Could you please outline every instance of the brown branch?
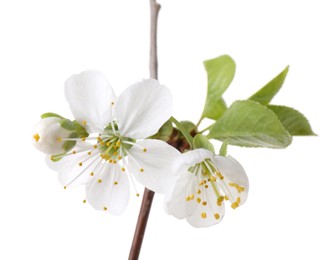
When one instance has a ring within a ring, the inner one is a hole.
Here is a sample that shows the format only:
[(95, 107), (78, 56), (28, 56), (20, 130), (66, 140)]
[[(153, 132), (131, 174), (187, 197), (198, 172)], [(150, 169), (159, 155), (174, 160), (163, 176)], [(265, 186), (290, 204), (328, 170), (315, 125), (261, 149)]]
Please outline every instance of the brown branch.
[[(145, 187), (142, 203), (139, 214), (138, 219), (129, 256), (129, 260), (138, 260), (146, 228), (147, 223), (151, 208), (152, 203), (155, 193)], [(161, 6), (154, 0), (150, 0), (151, 20), (150, 46), (150, 77), (158, 80), (158, 69), (157, 46), (157, 24), (159, 11)]]

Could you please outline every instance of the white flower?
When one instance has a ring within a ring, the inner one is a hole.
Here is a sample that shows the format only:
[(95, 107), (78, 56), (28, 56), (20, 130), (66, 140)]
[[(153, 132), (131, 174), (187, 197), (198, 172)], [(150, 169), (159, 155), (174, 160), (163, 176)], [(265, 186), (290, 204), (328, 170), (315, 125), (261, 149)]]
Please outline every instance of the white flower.
[(64, 138), (69, 138), (72, 132), (61, 127), (61, 123), (62, 119), (58, 117), (47, 117), (49, 118), (44, 118), (40, 120), (34, 129), (33, 139), (32, 141), (34, 146), (39, 150), (44, 153), (49, 154), (61, 154), (65, 152), (64, 144), (65, 144)]
[(236, 160), (231, 157), (216, 156), (210, 151), (203, 149), (196, 149), (181, 155), (175, 162), (175, 170), (178, 176), (170, 191), (166, 194), (165, 207), (168, 214), (171, 214), (180, 219), (185, 218), (193, 227), (206, 227), (217, 224), (223, 217), (225, 212), (224, 201), (226, 200), (231, 202), (231, 207), (235, 209), (246, 201), (248, 193), (248, 179), (243, 168)]
[[(171, 163), (179, 153), (176, 149), (159, 140), (147, 140), (137, 141), (137, 139), (144, 139), (156, 133), (162, 125), (170, 118), (172, 111), (172, 98), (168, 89), (160, 84), (157, 80), (149, 79), (143, 81), (129, 87), (117, 98), (108, 82), (101, 73), (93, 71), (87, 71), (80, 74), (71, 76), (65, 83), (65, 95), (75, 119), (85, 127), (90, 136), (82, 140), (77, 138), (77, 145), (60, 160), (56, 162), (47, 159), (48, 165), (59, 173), (59, 181), (66, 187), (78, 184), (86, 184), (86, 192), (87, 200), (94, 208), (116, 214), (121, 214), (127, 205), (130, 194), (129, 180), (133, 183), (133, 177), (148, 188), (158, 192), (165, 192), (167, 184), (171, 182)], [(58, 159), (57, 156), (51, 159)], [(70, 138), (65, 140), (75, 140)]]

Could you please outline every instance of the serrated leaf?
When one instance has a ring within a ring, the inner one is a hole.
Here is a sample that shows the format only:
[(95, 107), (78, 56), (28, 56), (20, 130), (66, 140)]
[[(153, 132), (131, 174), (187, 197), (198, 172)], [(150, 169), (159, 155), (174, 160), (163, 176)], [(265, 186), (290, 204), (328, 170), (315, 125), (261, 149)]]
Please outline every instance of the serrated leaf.
[(289, 66), (287, 66), (284, 70), (268, 83), (248, 99), (254, 101), (261, 103), (260, 104), (266, 105), (270, 103), (270, 102), (280, 89), (282, 86), (289, 70)]
[(223, 98), (220, 98), (220, 99), (213, 104), (214, 105), (209, 106), (205, 109), (203, 113), (203, 117), (205, 117), (216, 120), (221, 117), (226, 110), (227, 108), (226, 104)]
[(225, 157), (227, 155), (227, 151), (228, 141), (229, 140), (225, 139), (222, 144), (220, 149), (219, 154), (220, 155)]
[(292, 108), (284, 106), (269, 105), (268, 108), (270, 109), (276, 114), (283, 125), (292, 136), (307, 136), (316, 135), (312, 130), (310, 125), (307, 119), (303, 114), (296, 110)]
[(207, 150), (212, 151), (214, 154), (215, 152), (215, 150), (213, 145), (208, 139), (208, 138), (200, 134), (197, 134), (193, 139), (193, 144), (195, 149), (199, 148), (203, 148)]
[(225, 110), (226, 106), (222, 96), (225, 91), (233, 80), (235, 72), (235, 63), (231, 57), (227, 55), (223, 55), (214, 59), (208, 60), (203, 63), (207, 72), (208, 77), (208, 81), (207, 96), (205, 105), (202, 116), (203, 118), (206, 117), (213, 119), (218, 119), (222, 115)]
[(279, 148), (285, 148), (291, 143), (292, 137), (283, 126), (274, 112), (266, 107), (256, 102), (245, 100), (243, 101), (237, 101), (233, 103), (219, 120), (214, 124), (209, 133), (208, 138), (213, 138), (224, 141), (228, 139), (228, 144), (246, 147), (256, 147)]
[(48, 113), (45, 113), (41, 115), (41, 119), (47, 118), (50, 117), (55, 117), (63, 119), (63, 117), (57, 114), (50, 112), (46, 112)]

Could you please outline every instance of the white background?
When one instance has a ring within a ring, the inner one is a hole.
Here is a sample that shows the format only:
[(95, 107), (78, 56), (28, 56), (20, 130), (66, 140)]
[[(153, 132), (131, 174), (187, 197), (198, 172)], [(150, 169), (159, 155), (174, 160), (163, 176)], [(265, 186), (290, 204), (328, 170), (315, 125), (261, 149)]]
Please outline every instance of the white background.
[[(197, 121), (205, 99), (206, 79), (202, 61), (224, 54), (230, 54), (237, 63), (236, 77), (224, 96), (229, 104), (236, 99), (247, 98), (281, 71), (287, 64), (291, 66), (285, 85), (272, 103), (296, 107), (308, 117), (318, 137), (300, 137), (286, 150), (249, 149), (230, 147), (229, 151), (244, 167), (250, 179), (250, 192), (248, 202), (236, 211), (227, 206), (226, 216), (219, 225), (205, 229), (195, 229), (182, 220), (178, 220), (164, 213), (161, 195), (156, 196), (141, 254), (142, 260), (196, 259), (336, 259), (335, 244), (335, 148), (335, 35), (336, 19), (334, 1), (252, 0), (162, 0), (159, 29), (159, 43), (160, 81), (171, 89), (174, 97), (176, 118)], [(149, 13), (147, 0), (101, 1), (76, 0), (41, 1), (0, 0), (0, 100), (1, 130), (0, 246), (0, 259), (102, 259), (127, 259), (141, 200), (134, 195), (125, 213), (119, 217), (96, 211), (81, 201), (86, 197), (82, 188), (64, 190), (57, 180), (57, 174), (45, 167), (44, 155), (32, 148), (32, 129), (42, 112), (52, 111), (72, 118), (63, 94), (63, 83), (70, 75), (88, 69), (96, 69), (105, 73), (117, 94), (132, 83), (148, 76)]]

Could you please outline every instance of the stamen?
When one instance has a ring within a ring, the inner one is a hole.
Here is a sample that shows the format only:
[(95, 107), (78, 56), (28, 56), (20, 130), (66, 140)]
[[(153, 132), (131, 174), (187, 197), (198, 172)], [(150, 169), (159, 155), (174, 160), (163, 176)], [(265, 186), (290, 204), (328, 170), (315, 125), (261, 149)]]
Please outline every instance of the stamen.
[(34, 136), (33, 134), (33, 137), (37, 143), (39, 141), (40, 137), (38, 133), (37, 132)]
[(217, 213), (215, 213), (214, 216), (216, 220), (220, 219), (220, 215)]
[(87, 123), (85, 120), (83, 121), (82, 122), (83, 125), (87, 125)]
[(201, 215), (201, 216), (204, 220), (207, 216), (206, 212), (202, 212)]
[(84, 198), (83, 203), (86, 203), (86, 200)]

